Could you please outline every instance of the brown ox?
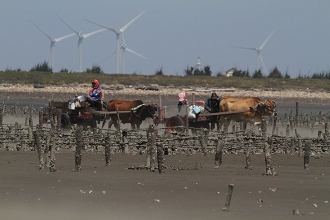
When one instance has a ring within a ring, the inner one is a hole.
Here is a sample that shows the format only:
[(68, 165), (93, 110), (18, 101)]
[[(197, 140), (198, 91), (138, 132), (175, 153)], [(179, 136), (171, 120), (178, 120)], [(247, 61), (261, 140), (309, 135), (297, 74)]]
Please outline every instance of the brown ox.
[[(107, 111), (119, 111), (119, 118), (122, 123), (130, 123), (133, 130), (135, 128), (139, 129), (142, 122), (144, 120), (149, 117), (149, 118), (153, 118), (157, 116), (156, 115), (157, 107), (153, 104), (146, 105), (140, 100), (132, 100), (128, 101), (124, 100), (111, 100), (107, 105)], [(111, 114), (110, 116), (113, 123), (116, 129), (119, 129), (118, 117), (117, 114)], [(130, 113), (120, 113), (120, 111), (130, 111)], [(112, 123), (110, 121), (109, 123), (109, 127), (111, 127)]]
[[(226, 126), (228, 126), (231, 120), (238, 122), (243, 121), (243, 128), (245, 131), (248, 123), (255, 124), (259, 124), (262, 120), (262, 116), (273, 116), (276, 110), (275, 109), (276, 105), (275, 101), (271, 100), (266, 100), (263, 103), (260, 98), (256, 97), (239, 98), (235, 98), (227, 96), (229, 97), (224, 97), (222, 101), (220, 102), (220, 106), (221, 112), (237, 111), (244, 110), (249, 110), (251, 111), (240, 113), (235, 113), (226, 115), (220, 117), (220, 125), (223, 124), (225, 117), (228, 118)], [(218, 126), (219, 131), (220, 126)]]

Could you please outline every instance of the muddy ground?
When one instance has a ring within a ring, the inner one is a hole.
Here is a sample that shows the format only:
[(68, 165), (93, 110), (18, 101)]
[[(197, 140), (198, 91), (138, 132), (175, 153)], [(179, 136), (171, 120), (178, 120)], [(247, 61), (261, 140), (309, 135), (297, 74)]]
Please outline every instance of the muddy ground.
[[(330, 219), (330, 157), (328, 153), (320, 157), (311, 157), (309, 170), (305, 170), (303, 164), (303, 158), (296, 155), (272, 154), (272, 165), (278, 176), (265, 176), (264, 154), (252, 155), (252, 170), (245, 170), (245, 155), (227, 154), (223, 155), (223, 162), (220, 169), (214, 169), (214, 154), (209, 154), (205, 156), (199, 153), (193, 156), (177, 155), (165, 155), (165, 163), (169, 166), (179, 168), (178, 170), (169, 169), (163, 174), (146, 170), (133, 170), (128, 168), (145, 164), (145, 155), (134, 155), (118, 153), (113, 155), (111, 165), (106, 168), (103, 152), (95, 153), (82, 153), (82, 170), (74, 171), (74, 152), (62, 150), (56, 154), (56, 172), (49, 172), (48, 167), (39, 172), (37, 153), (32, 151), (0, 151), (0, 219), (25, 219), (29, 220), (50, 219), (189, 219), (228, 219), (232, 220), (251, 219)], [(49, 101), (49, 94), (14, 92), (0, 95), (1, 101), (39, 106), (43, 106)], [(310, 110), (303, 108), (307, 112), (320, 110), (320, 106), (326, 111), (329, 107), (322, 97), (320, 102), (300, 102), (302, 106), (312, 106)], [(235, 184), (229, 211), (222, 211), (225, 204), (228, 184)], [(283, 109), (283, 113), (294, 107), (297, 99), (293, 98), (282, 102), (278, 101), (278, 105)], [(158, 94), (144, 96), (131, 94), (130, 98), (139, 98), (147, 102), (157, 100)], [(169, 95), (164, 98), (168, 103), (176, 103), (176, 95)], [(57, 98), (67, 99), (73, 93), (58, 93)], [(123, 94), (115, 98), (128, 98)], [(300, 215), (293, 215), (293, 210)], [(209, 95), (204, 94), (203, 99)]]
[[(140, 166), (145, 164), (145, 155), (134, 155), (116, 154), (112, 156), (111, 166), (106, 167), (103, 153), (83, 153), (82, 158), (82, 170), (74, 171), (74, 152), (60, 152), (56, 154), (56, 172), (51, 172), (46, 168), (42, 171), (38, 171), (38, 160), (36, 152), (1, 152), (0, 154), (0, 204), (1, 208), (0, 219), (26, 219), (30, 220), (49, 219), (140, 219), (228, 219), (232, 220), (245, 219), (330, 219), (330, 169), (330, 157), (327, 155), (318, 159), (312, 157), (309, 170), (303, 169), (303, 158), (296, 155), (273, 155), (273, 167), (279, 176), (263, 176), (265, 168), (263, 155), (253, 155), (252, 160), (253, 170), (245, 170), (245, 160), (244, 155), (224, 155), (220, 169), (214, 169), (214, 154), (205, 156), (198, 154), (191, 156), (177, 155), (164, 157), (166, 164), (179, 168), (179, 170), (165, 170), (165, 174), (160, 174), (146, 170), (132, 170), (127, 168), (134, 166)], [(221, 211), (225, 205), (227, 189), (229, 184), (235, 184), (229, 211)], [(293, 210), (299, 210), (299, 215), (293, 215)]]

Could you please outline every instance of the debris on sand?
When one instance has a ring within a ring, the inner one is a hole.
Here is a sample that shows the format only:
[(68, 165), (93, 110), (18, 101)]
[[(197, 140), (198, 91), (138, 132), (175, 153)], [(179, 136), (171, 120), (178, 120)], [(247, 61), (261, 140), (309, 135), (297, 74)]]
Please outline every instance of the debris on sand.
[(36, 88), (44, 88), (46, 86), (39, 84), (34, 84), (33, 87)]

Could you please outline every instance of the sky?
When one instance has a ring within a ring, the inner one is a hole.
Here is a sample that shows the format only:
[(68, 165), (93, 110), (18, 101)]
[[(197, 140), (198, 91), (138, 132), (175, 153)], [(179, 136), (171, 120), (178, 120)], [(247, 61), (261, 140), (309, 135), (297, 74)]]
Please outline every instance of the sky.
[[(287, 73), (293, 78), (299, 76), (310, 76), (316, 72), (330, 72), (330, 0), (187, 0), (55, 0), (0, 0), (0, 71), (20, 69), (28, 71), (36, 65), (45, 61), (52, 63), (49, 58), (50, 40), (33, 23), (53, 38), (58, 38), (74, 33), (59, 17), (64, 20), (77, 31), (86, 34), (102, 29), (98, 24), (116, 29), (120, 29), (140, 14), (145, 11), (140, 17), (127, 27), (120, 36), (121, 43), (124, 35), (126, 47), (147, 58), (147, 60), (126, 50), (124, 54), (125, 73), (132, 74), (153, 75), (156, 71), (161, 69), (165, 75), (184, 75), (184, 68), (195, 67), (199, 56), (202, 66), (210, 66), (213, 75), (223, 73), (232, 68), (254, 72), (257, 67), (257, 51), (233, 47), (237, 46), (253, 48), (260, 47), (272, 32), (274, 32), (263, 47), (261, 53), (266, 69), (262, 71), (265, 75), (276, 67), (283, 75)], [(83, 71), (97, 64), (105, 73), (112, 74), (117, 72), (116, 55), (106, 58), (116, 52), (116, 34), (108, 29), (84, 39), (82, 43), (82, 67)], [(55, 43), (54, 50), (54, 73), (64, 68), (74, 72), (79, 71), (79, 54), (75, 57), (79, 37), (75, 35)], [(118, 72), (122, 73), (122, 63)]]

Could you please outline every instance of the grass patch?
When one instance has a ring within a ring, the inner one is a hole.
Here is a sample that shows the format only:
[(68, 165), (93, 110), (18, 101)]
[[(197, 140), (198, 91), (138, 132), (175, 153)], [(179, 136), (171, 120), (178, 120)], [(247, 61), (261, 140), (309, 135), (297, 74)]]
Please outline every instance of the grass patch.
[(300, 78), (284, 79), (264, 78), (260, 79), (237, 77), (225, 77), (203, 76), (185, 76), (151, 75), (123, 74), (102, 74), (80, 73), (52, 73), (46, 72), (0, 71), (0, 83), (5, 84), (31, 84), (54, 85), (77, 84), (89, 84), (94, 79), (98, 79), (102, 84), (111, 85), (116, 85), (149, 86), (155, 84), (161, 86), (188, 87), (230, 88), (231, 87), (243, 89), (253, 88), (262, 89), (290, 89), (303, 90), (307, 89), (322, 91), (330, 91), (330, 79), (320, 79)]

